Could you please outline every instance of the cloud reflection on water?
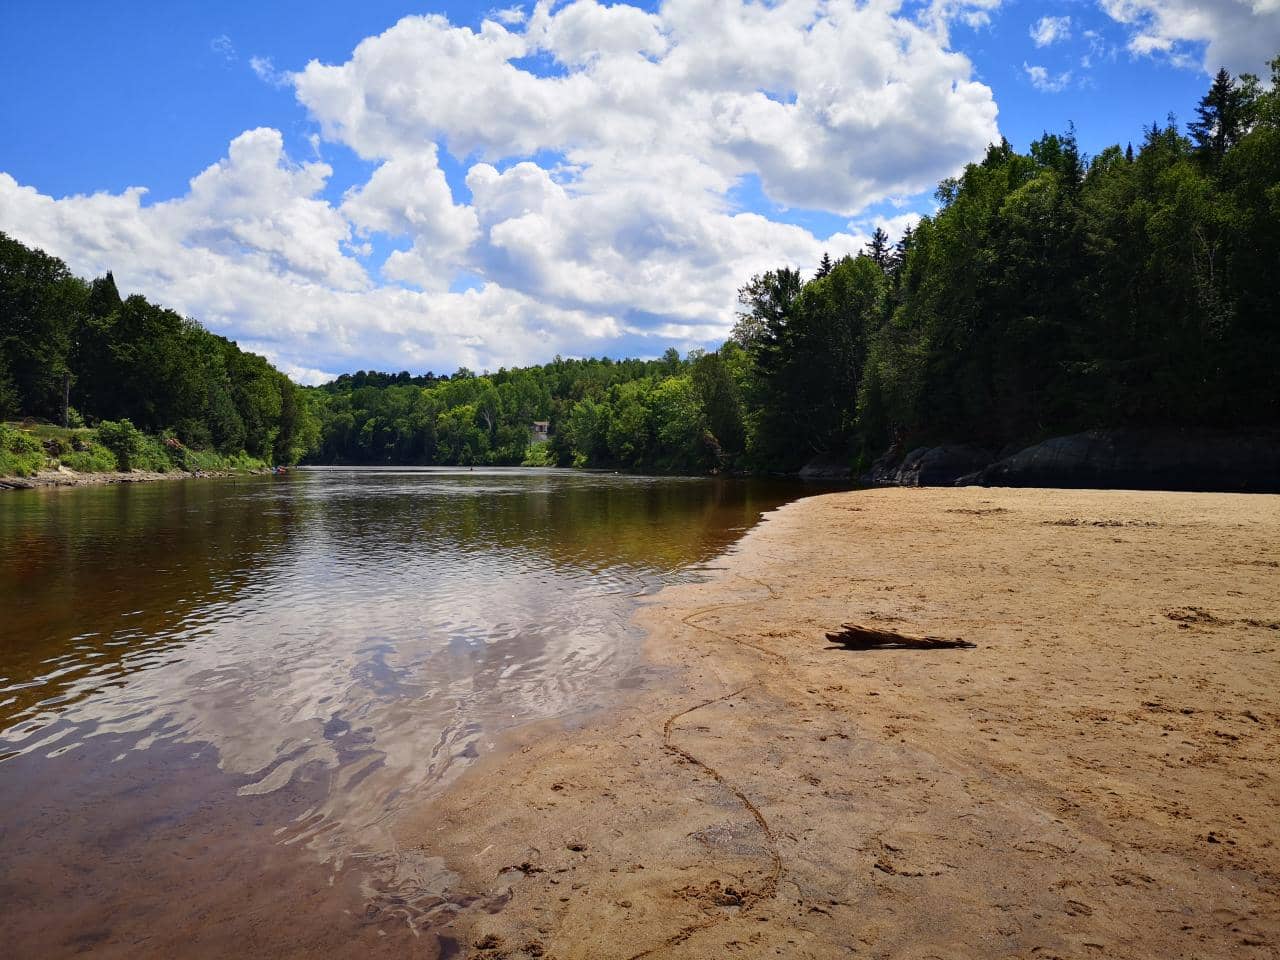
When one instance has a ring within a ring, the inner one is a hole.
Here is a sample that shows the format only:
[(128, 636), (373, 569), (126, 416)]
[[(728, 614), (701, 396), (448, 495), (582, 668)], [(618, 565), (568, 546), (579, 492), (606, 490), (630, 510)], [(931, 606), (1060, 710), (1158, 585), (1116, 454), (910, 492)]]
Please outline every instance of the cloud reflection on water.
[(795, 487), (728, 481), (638, 478), (542, 471), (323, 471), (235, 483), (185, 483), (10, 496), (0, 503), (0, 601), (13, 613), (0, 628), (0, 756), (53, 764), (78, 751), (85, 759), (56, 778), (71, 795), (87, 789), (94, 767), (163, 744), (209, 744), (244, 798), (306, 781), (314, 803), (276, 826), (279, 839), (307, 844), (326, 860), (381, 849), (383, 825), (407, 796), (441, 783), (484, 750), (485, 739), (508, 725), (572, 713), (605, 703), (642, 668), (636, 633), (629, 623), (636, 595), (681, 577), (718, 554), (764, 511), (795, 495)]

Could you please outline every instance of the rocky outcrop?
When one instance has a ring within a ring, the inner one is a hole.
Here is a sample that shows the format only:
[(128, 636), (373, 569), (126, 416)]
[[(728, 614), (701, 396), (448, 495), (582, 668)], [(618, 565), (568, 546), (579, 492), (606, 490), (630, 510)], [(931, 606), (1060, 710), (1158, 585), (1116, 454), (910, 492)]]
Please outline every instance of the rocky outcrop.
[(894, 450), (877, 460), (859, 482), (873, 486), (997, 486), (1204, 491), (1280, 492), (1280, 431), (1227, 433), (1210, 431), (1117, 429), (1097, 430), (1050, 439), (1022, 449), (1009, 448), (996, 455), (979, 446), (967, 444), (915, 448), (903, 457)]
[(859, 483), (868, 486), (882, 486), (897, 485), (897, 471), (902, 459), (901, 449), (893, 448), (874, 461), (870, 469), (858, 478)]
[(847, 460), (825, 455), (819, 455), (808, 462), (799, 470), (799, 478), (806, 480), (833, 480), (837, 481), (848, 480), (852, 477), (852, 469)]
[(899, 461), (892, 453), (878, 459), (861, 479), (864, 484), (882, 486), (939, 486), (954, 485), (961, 477), (977, 474), (991, 463), (995, 457), (990, 451), (973, 445), (962, 444), (915, 448)]
[(1280, 433), (1260, 432), (1226, 434), (1207, 431), (1129, 430), (1098, 430), (1046, 440), (990, 465), (977, 478), (983, 485), (997, 486), (1204, 491), (1280, 492)]
[(992, 463), (994, 456), (989, 450), (971, 445), (944, 445), (935, 447), (918, 449), (908, 454), (897, 470), (896, 483), (902, 486), (944, 486), (955, 485), (960, 478), (982, 470)]

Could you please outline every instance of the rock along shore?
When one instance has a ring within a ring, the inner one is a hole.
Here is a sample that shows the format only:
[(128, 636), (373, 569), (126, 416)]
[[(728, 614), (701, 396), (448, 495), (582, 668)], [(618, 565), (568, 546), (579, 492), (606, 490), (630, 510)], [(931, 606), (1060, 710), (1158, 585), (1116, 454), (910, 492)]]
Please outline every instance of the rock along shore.
[(996, 452), (975, 444), (953, 444), (917, 448), (903, 455), (888, 454), (877, 462), (860, 480), (870, 486), (982, 486), (1244, 492), (1280, 492), (1280, 434), (1264, 431), (1230, 433), (1196, 430), (1122, 430), (1095, 430), (1049, 439), (1027, 447)]
[(259, 475), (270, 473), (269, 469), (246, 471), (235, 470), (190, 472), (174, 470), (166, 473), (138, 470), (122, 472), (83, 473), (64, 468), (56, 470), (43, 470), (30, 478), (0, 476), (0, 490), (12, 490), (86, 486), (157, 481)]

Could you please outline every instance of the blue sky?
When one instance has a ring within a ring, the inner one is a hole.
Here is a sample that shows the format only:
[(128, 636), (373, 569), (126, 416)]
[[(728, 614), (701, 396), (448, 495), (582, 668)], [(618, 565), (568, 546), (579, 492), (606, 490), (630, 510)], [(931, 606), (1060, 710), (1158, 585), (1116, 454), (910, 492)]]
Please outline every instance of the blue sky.
[(1196, 4), (1150, 0), (839, 5), (696, 0), (606, 8), (589, 1), (498, 9), (487, 4), (387, 2), (57, 3), (8, 0), (0, 42), (8, 93), (0, 108), (0, 229), (63, 257), (81, 274), (113, 269), (123, 286), (174, 306), (265, 353), (304, 380), (360, 367), (434, 369), (540, 361), (556, 353), (657, 355), (667, 346), (713, 345), (732, 321), (733, 291), (756, 268), (854, 249), (878, 222), (894, 231), (931, 207), (932, 184), (979, 155), (986, 140), (1003, 134), (1017, 147), (1073, 121), (1086, 152), (1140, 138), (1142, 127), (1172, 112), (1185, 123), (1216, 65), (1263, 73), (1263, 58), (1280, 52), (1280, 15), (1230, 0)]

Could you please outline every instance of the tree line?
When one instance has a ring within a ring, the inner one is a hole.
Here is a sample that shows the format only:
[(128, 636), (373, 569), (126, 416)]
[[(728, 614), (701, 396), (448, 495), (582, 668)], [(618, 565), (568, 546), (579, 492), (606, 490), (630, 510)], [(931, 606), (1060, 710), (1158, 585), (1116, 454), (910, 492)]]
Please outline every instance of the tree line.
[[(510, 465), (530, 462), (545, 465), (602, 462), (597, 458), (577, 456), (564, 431), (575, 415), (581, 419), (595, 402), (627, 384), (662, 382), (683, 369), (684, 363), (673, 348), (659, 360), (566, 359), (558, 356), (550, 364), (479, 374), (464, 368), (450, 375), (366, 372), (344, 375), (309, 392), (322, 424), (320, 440), (313, 459), (321, 463), (482, 464)], [(551, 442), (535, 443), (531, 426), (540, 420), (552, 424)], [(634, 459), (625, 465), (640, 466)]]
[(741, 311), (732, 336), (718, 351), (650, 362), (568, 361), (481, 377), (463, 371), (445, 380), (361, 373), (323, 388), (321, 458), (362, 462), (517, 463), (530, 459), (529, 421), (549, 419), (554, 436), (530, 461), (668, 471), (789, 471), (818, 455), (864, 463), (891, 446), (964, 441), (999, 447), (1093, 427), (1146, 426), (1250, 427), (1280, 425), (1280, 281), (1280, 65), (1276, 60), (1269, 90), (1254, 77), (1218, 73), (1184, 134), (1172, 117), (1145, 127), (1138, 142), (1084, 156), (1073, 130), (1041, 137), (1020, 154), (1005, 140), (936, 190), (938, 208), (894, 244), (878, 229), (863, 252), (834, 261), (826, 255), (809, 278), (787, 266), (753, 277), (739, 292)]
[(134, 295), (122, 300), (111, 273), (87, 283), (74, 275), (61, 260), (0, 234), (0, 420), (25, 416), (73, 427), (105, 421), (126, 421), (145, 433), (168, 435), (190, 449), (214, 451), (232, 457), (241, 454), (269, 463), (296, 463), (317, 441), (320, 424), (307, 405), (304, 392), (264, 359), (203, 328), (199, 323)]
[(1004, 141), (937, 190), (939, 208), (890, 248), (880, 234), (862, 255), (822, 266), (807, 283), (787, 268), (756, 277), (742, 290), (743, 313), (734, 335), (754, 361), (746, 385), (755, 455), (766, 462), (793, 463), (816, 452), (872, 455), (903, 438), (909, 443), (972, 441), (995, 447), (1093, 427), (1156, 426), (1231, 428), (1280, 425), (1280, 393), (1275, 381), (1280, 342), (1280, 58), (1267, 92), (1254, 77), (1218, 73), (1185, 136), (1172, 117), (1146, 128), (1137, 146), (1111, 146), (1092, 158), (1081, 155), (1073, 130), (1040, 138), (1022, 155)]
[[(1220, 70), (1184, 133), (1172, 117), (1151, 124), (1134, 143), (1084, 156), (1073, 131), (1044, 135), (1021, 154), (1004, 140), (936, 190), (937, 208), (894, 244), (878, 229), (863, 252), (834, 261), (825, 255), (810, 277), (787, 265), (753, 277), (739, 291), (740, 312), (731, 338), (716, 351), (667, 352), (658, 360), (563, 359), (526, 368), (444, 375), (360, 371), (315, 388), (298, 388), (264, 360), (137, 295), (122, 301), (109, 274), (88, 284), (72, 276), (61, 262), (0, 235), (0, 413), (130, 420), (151, 432), (170, 431), (186, 445), (247, 453), (272, 462), (387, 464), (547, 464), (672, 472), (791, 471), (817, 455), (863, 465), (890, 447), (968, 441), (996, 448), (1093, 427), (1192, 426), (1228, 429), (1280, 425), (1280, 282), (1280, 61), (1275, 60), (1270, 86)], [(550, 423), (550, 439), (543, 442), (530, 431), (536, 420)]]

